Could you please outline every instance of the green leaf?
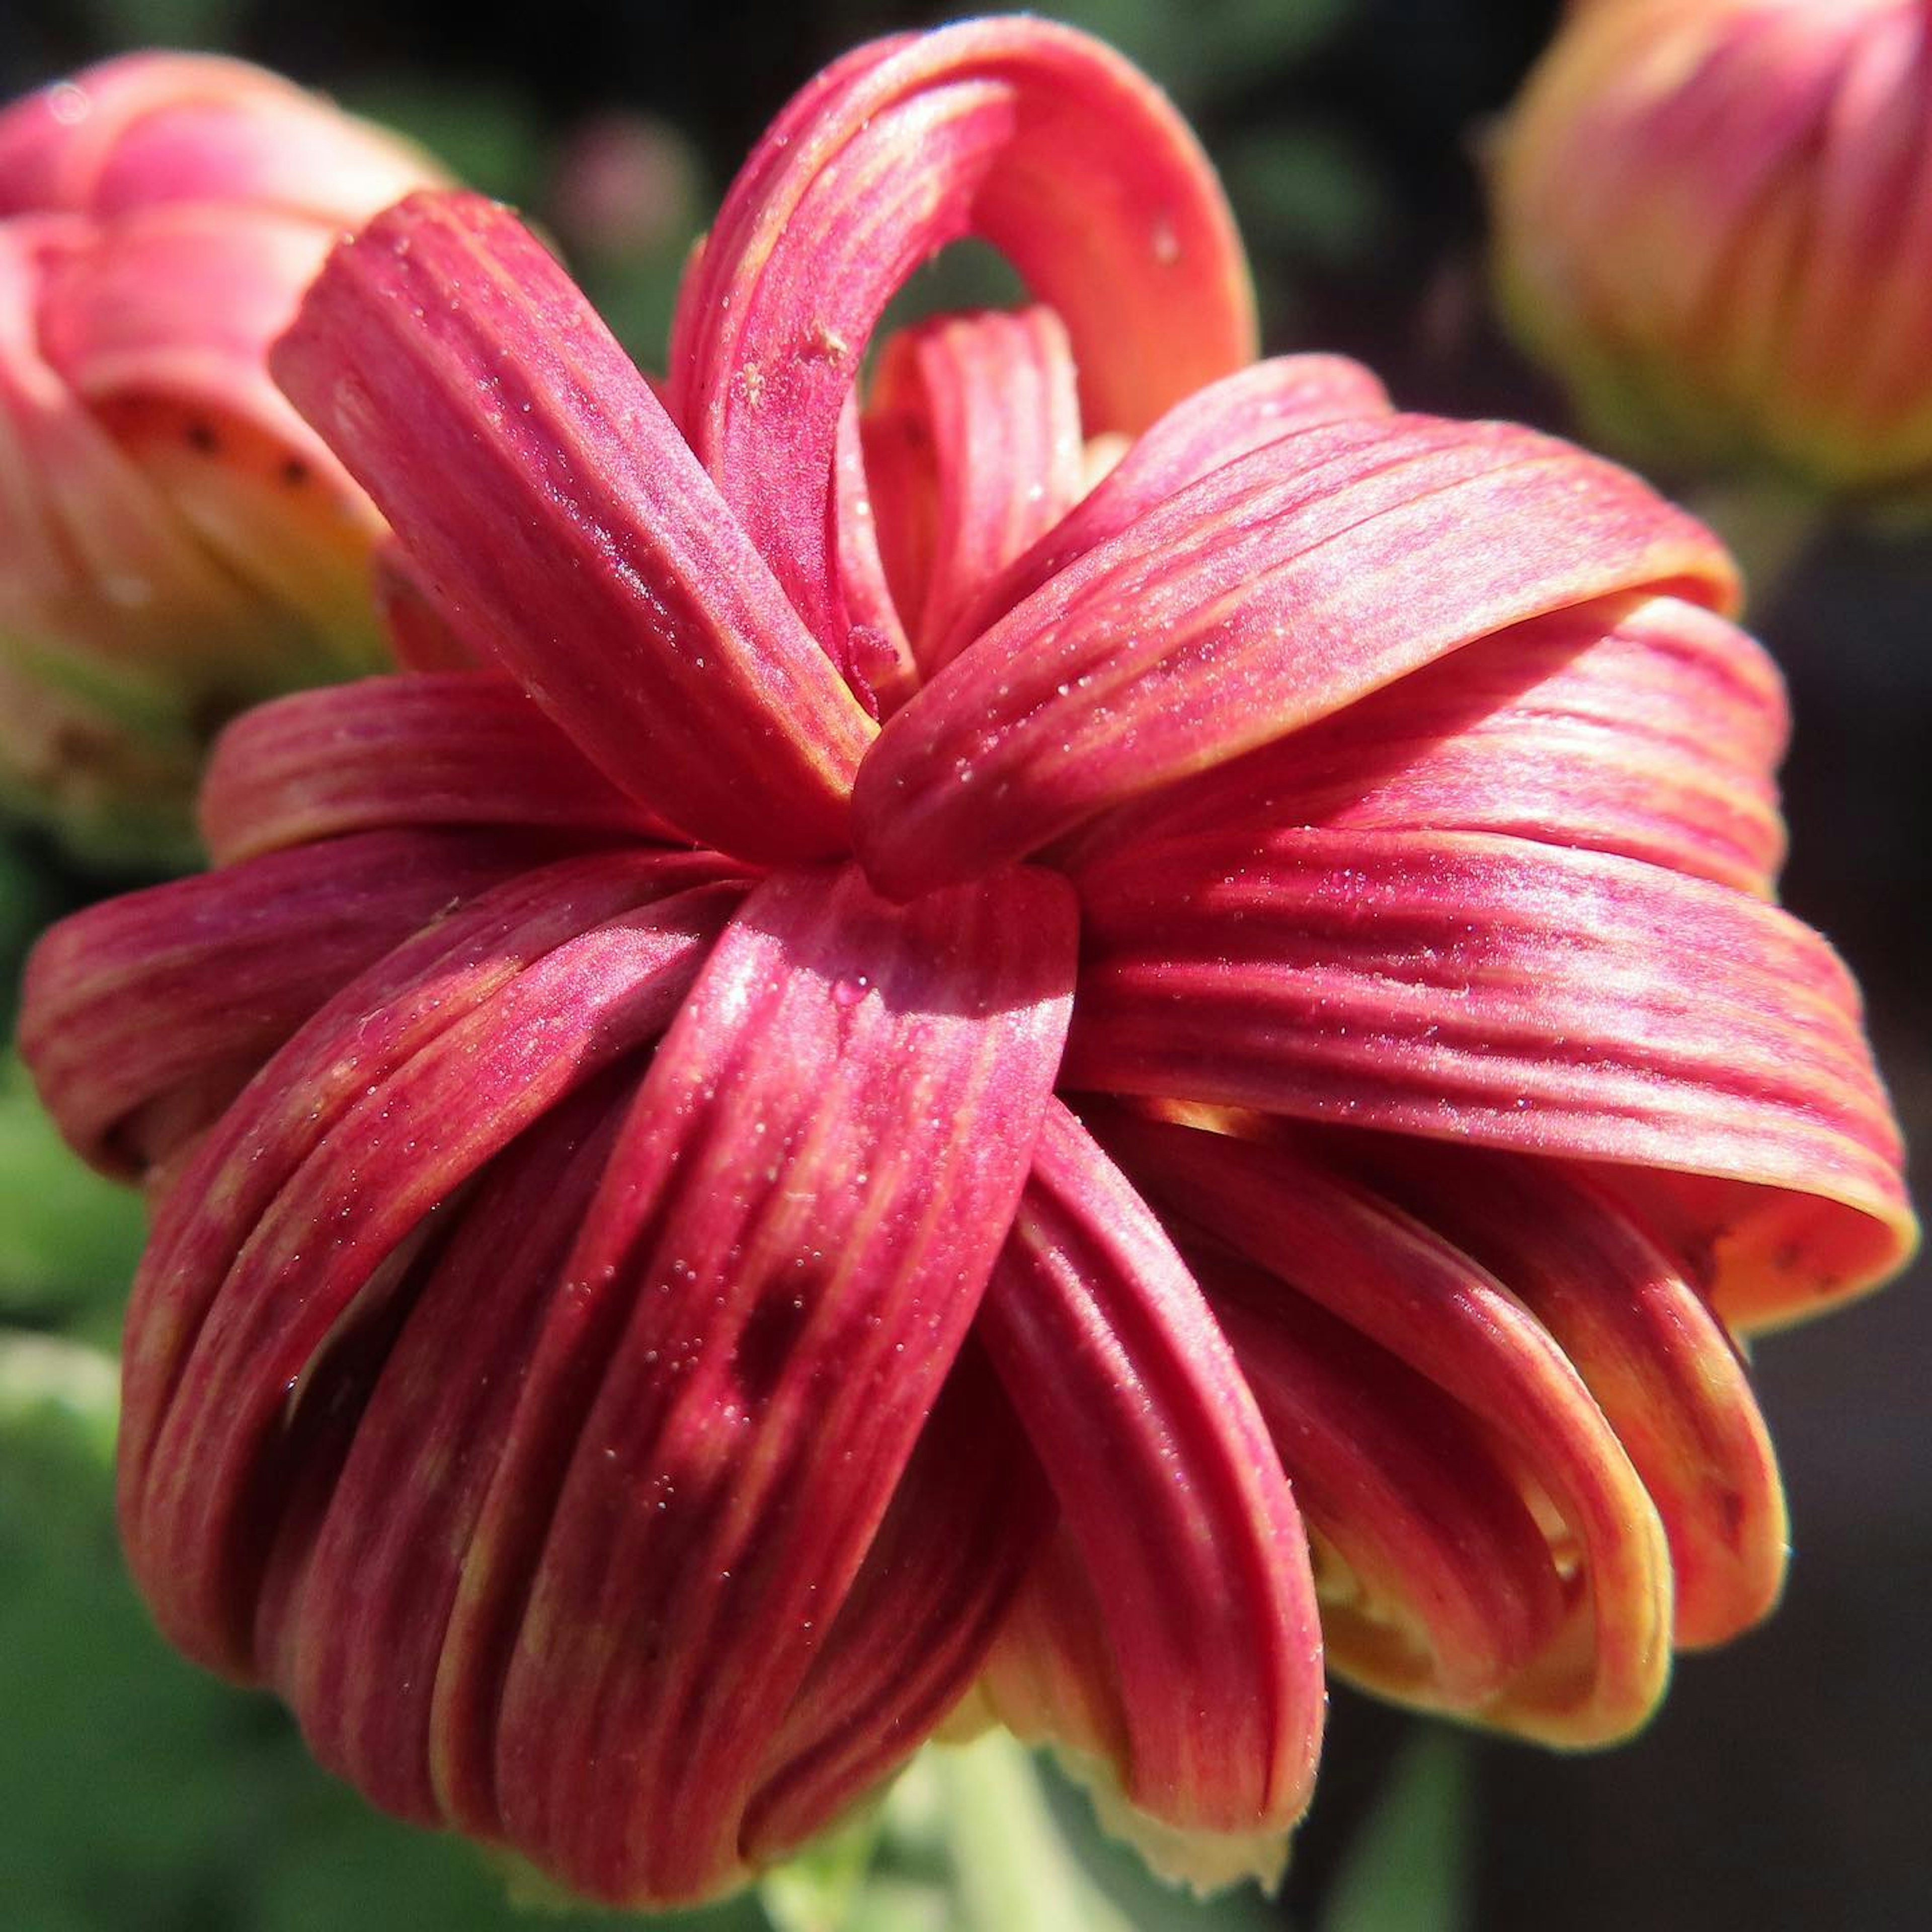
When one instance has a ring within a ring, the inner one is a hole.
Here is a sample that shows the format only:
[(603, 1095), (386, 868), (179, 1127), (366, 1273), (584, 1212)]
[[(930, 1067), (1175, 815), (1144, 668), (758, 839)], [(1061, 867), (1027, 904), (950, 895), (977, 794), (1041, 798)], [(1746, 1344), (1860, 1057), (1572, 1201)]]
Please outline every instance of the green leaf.
[(1379, 1801), (1353, 1842), (1330, 1893), (1318, 1932), (1468, 1932), (1474, 1924), (1472, 1900), (1473, 1803), (1466, 1741), (1444, 1730), (1420, 1730), (1397, 1760)]
[(0, 1316), (51, 1324), (92, 1309), (110, 1311), (118, 1326), (118, 1312), (145, 1238), (145, 1214), (139, 1196), (93, 1173), (61, 1142), (16, 1056), (0, 1054)]

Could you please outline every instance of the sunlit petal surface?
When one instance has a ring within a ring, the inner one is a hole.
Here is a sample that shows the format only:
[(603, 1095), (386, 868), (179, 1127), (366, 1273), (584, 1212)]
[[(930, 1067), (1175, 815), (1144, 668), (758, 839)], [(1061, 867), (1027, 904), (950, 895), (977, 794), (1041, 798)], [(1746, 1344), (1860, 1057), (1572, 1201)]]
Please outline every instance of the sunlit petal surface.
[[(1329, 1670), (1406, 1702), (1567, 1747), (1622, 1738), (1654, 1708), (1676, 1648), (1734, 1636), (1776, 1599), (1786, 1540), (1779, 1480), (1736, 1336), (1808, 1313), (1894, 1270), (1915, 1234), (1853, 982), (1826, 943), (1775, 903), (1784, 700), (1714, 540), (1630, 473), (1530, 430), (1397, 415), (1369, 373), (1324, 356), (1254, 362), (1251, 303), (1220, 190), (1172, 110), (1117, 57), (1067, 29), (1015, 18), (874, 44), (809, 85), (751, 158), (686, 284), (666, 382), (647, 382), (514, 217), (472, 196), (416, 194), (337, 250), (273, 366), (393, 529), (379, 592), (409, 672), (266, 705), (229, 729), (201, 800), (216, 872), (80, 914), (44, 940), (28, 978), (22, 1046), (74, 1144), (158, 1202), (128, 1329), (121, 1521), (135, 1573), (163, 1628), (194, 1657), (286, 1698), (320, 1758), (393, 1811), (508, 1846), (579, 1892), (628, 1904), (712, 1897), (836, 1820), (938, 1727), (998, 1721), (1055, 1749), (1162, 1870), (1204, 1886), (1278, 1873), (1313, 1780)], [(860, 367), (885, 303), (919, 261), (966, 233), (1004, 248), (1030, 284), (1028, 307), (918, 323)]]

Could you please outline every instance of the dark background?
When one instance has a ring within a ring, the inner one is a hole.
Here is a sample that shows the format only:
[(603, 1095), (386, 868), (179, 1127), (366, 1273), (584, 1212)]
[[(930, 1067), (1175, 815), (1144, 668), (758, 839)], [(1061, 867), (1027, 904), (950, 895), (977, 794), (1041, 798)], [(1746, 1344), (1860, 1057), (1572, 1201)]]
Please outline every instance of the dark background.
[[(1527, 1932), (1878, 1932), (1932, 1924), (1928, 1600), (1932, 1600), (1932, 1434), (1927, 1421), (1932, 1328), (1922, 1267), (1875, 1302), (1761, 1347), (1757, 1366), (1790, 1493), (1796, 1552), (1785, 1606), (1771, 1625), (1720, 1655), (1683, 1660), (1664, 1714), (1637, 1743), (1601, 1757), (1566, 1760), (1486, 1742), (1462, 1752), (1474, 1839), (1472, 1890), (1419, 1906), (1415, 1924)], [(453, 15), (376, 0), (304, 7), (214, 0), (3, 0), (0, 95), (10, 95), (110, 51), (153, 41), (215, 44), (260, 60), (418, 133), (469, 178), (550, 220), (642, 360), (656, 360), (676, 260), (748, 144), (795, 85), (868, 34), (945, 17), (946, 10), (843, 0), (789, 5), (611, 0), (479, 1)], [(1562, 400), (1500, 341), (1485, 310), (1478, 160), (1485, 122), (1505, 104), (1552, 27), (1556, 7), (1485, 0), (1208, 0), (1183, 14), (1152, 0), (1072, 0), (1059, 11), (1118, 41), (1176, 94), (1224, 170), (1255, 258), (1270, 347), (1339, 349), (1369, 360), (1406, 406), (1567, 424)], [(141, 1699), (176, 1700), (185, 1671), (149, 1647), (87, 1520), (56, 1560), (97, 1579), (103, 1636), (69, 1632), (88, 1688), (64, 1706), (63, 1761), (38, 1766), (0, 1746), (0, 1922), (11, 1923), (7, 1868), (31, 1832), (70, 1830), (99, 1864), (84, 1904), (25, 1932), (387, 1924), (397, 1910), (431, 1930), (486, 1923), (474, 1876), (407, 1834), (364, 1838), (351, 1801), (313, 1790), (273, 1711), (245, 1699), (158, 1719)], [(1751, 614), (1790, 679), (1798, 729), (1785, 782), (1794, 838), (1786, 900), (1839, 943), (1866, 986), (1879, 1051), (1913, 1138), (1932, 1142), (1932, 1053), (1924, 1027), (1932, 799), (1932, 537), (1826, 526)], [(1340, 1692), (1322, 1788), (1284, 1897), (1294, 1923), (1316, 1924), (1364, 1814), (1417, 1726)], [(647, 234), (609, 233), (573, 205), (571, 164), (589, 126), (611, 115), (648, 116), (664, 208)], [(183, 1798), (164, 1760), (199, 1725), (240, 1752), (260, 1808), (217, 1826), (168, 1820)], [(258, 1857), (260, 1834), (275, 1833), (348, 1887), (244, 1882), (220, 1863)], [(203, 1862), (191, 1885), (142, 1878), (184, 1830)], [(36, 853), (43, 910), (99, 892), (100, 882), (54, 875)], [(422, 1874), (417, 1892), (383, 1891), (403, 1867)], [(0, 1562), (47, 1557), (0, 1539)]]

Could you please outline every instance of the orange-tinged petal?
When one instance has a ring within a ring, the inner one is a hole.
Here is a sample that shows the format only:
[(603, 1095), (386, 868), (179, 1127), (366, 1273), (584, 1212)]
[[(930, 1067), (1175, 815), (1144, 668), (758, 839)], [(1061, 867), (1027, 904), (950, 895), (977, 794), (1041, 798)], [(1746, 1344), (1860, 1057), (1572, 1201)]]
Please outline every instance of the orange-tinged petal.
[(1082, 876), (1084, 969), (1065, 1076), (1075, 1085), (1235, 1106), (1626, 1166), (1644, 1188), (1660, 1172), (1736, 1183), (1711, 1285), (1720, 1310), (1760, 1320), (1872, 1283), (1902, 1263), (1916, 1232), (1901, 1183), (1899, 1135), (1864, 1040), (1856, 987), (1826, 943), (1780, 909), (1738, 892), (1629, 860), (1490, 835), (1228, 828), (1119, 854)]

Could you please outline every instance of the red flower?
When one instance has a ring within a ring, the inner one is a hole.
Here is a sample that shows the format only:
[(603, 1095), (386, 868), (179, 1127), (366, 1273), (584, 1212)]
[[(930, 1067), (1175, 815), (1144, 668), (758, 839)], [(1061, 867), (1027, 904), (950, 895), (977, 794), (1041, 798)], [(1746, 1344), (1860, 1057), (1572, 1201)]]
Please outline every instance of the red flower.
[[(962, 1699), (1066, 1750), (1197, 1874), (1267, 1868), (1306, 1799), (1322, 1722), (1323, 1660), (1418, 1702), (1570, 1744), (1628, 1732), (1659, 1694), (1672, 1642), (1712, 1642), (1760, 1616), (1778, 1591), (1784, 1526), (1771, 1454), (1727, 1330), (1802, 1315), (1896, 1267), (1911, 1238), (1895, 1136), (1844, 968), (1768, 896), (1781, 839), (1769, 778), (1784, 724), (1772, 668), (1725, 616), (1735, 586), (1710, 537), (1627, 473), (1526, 430), (1395, 416), (1364, 371), (1318, 357), (1258, 364), (1238, 249), (1206, 165), (1161, 99), (1113, 56), (1062, 28), (1012, 19), (867, 46), (812, 83), (753, 154), (686, 286), (662, 404), (526, 232), (474, 197), (416, 196), (336, 253), (276, 358), (280, 379), (390, 518), (412, 561), (418, 648), (479, 663), (282, 700), (232, 728), (203, 800), (216, 873), (82, 914), (45, 940), (32, 969), (23, 1044), (76, 1144), (154, 1186), (159, 1207), (129, 1323), (121, 1508), (130, 1561), (164, 1628), (204, 1662), (282, 1690), (322, 1759), (394, 1810), (508, 1843), (576, 1888), (617, 1900), (703, 1896), (800, 1841), (890, 1772)], [(891, 292), (938, 246), (970, 230), (1006, 250), (1046, 306), (928, 324), (887, 344), (863, 416), (850, 406), (861, 353)]]

